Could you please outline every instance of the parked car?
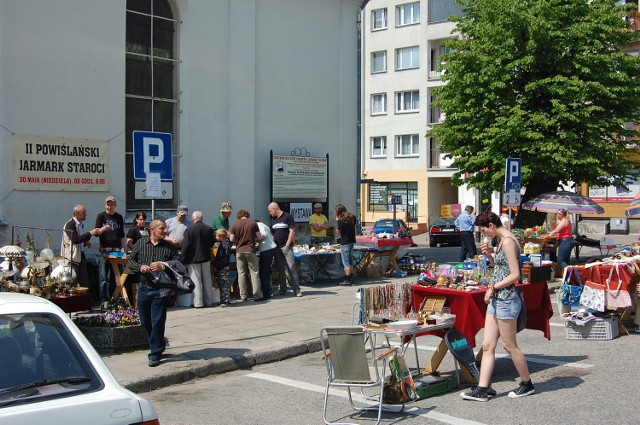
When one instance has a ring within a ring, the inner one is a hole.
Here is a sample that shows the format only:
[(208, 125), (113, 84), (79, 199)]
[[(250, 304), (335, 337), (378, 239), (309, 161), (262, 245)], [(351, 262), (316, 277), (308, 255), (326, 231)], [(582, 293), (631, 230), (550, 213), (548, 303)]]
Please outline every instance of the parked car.
[(381, 219), (377, 220), (371, 230), (371, 234), (390, 233), (390, 234), (401, 233), (411, 236), (411, 229), (403, 220), (399, 219), (394, 220), (392, 219)]
[(67, 315), (56, 305), (45, 299), (30, 295), (4, 292), (0, 292), (0, 423), (13, 425), (42, 424), (60, 424), (71, 425), (132, 424), (159, 425), (157, 414), (149, 402), (119, 385), (96, 351)]
[(460, 236), (460, 229), (455, 224), (455, 218), (438, 217), (434, 222), (429, 229), (429, 247), (435, 247), (439, 244), (449, 244), (460, 245), (461, 241)]

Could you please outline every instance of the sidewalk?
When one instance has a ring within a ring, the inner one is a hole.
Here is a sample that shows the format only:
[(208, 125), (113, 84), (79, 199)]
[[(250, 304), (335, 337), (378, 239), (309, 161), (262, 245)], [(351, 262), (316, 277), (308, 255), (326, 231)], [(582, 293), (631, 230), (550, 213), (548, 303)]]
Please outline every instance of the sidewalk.
[[(286, 296), (274, 297), (268, 301), (237, 303), (228, 308), (205, 308), (199, 309), (176, 307), (169, 309), (166, 334), (170, 344), (160, 365), (154, 368), (148, 366), (147, 349), (120, 354), (103, 354), (103, 359), (122, 385), (135, 392), (144, 392), (185, 382), (194, 378), (223, 373), (264, 363), (282, 360), (320, 350), (319, 333), (324, 325), (351, 325), (353, 305), (356, 301), (357, 288), (399, 282), (415, 282), (415, 275), (404, 278), (367, 279), (358, 277), (353, 287), (339, 287), (336, 282), (320, 281), (311, 285), (302, 286), (304, 297), (295, 298), (290, 291)], [(637, 241), (637, 235), (608, 235), (620, 244), (629, 244)], [(581, 259), (600, 255), (599, 250), (594, 248), (582, 248)], [(419, 246), (425, 246), (426, 236), (418, 235), (414, 239)], [(560, 286), (560, 281), (549, 282), (550, 290)]]

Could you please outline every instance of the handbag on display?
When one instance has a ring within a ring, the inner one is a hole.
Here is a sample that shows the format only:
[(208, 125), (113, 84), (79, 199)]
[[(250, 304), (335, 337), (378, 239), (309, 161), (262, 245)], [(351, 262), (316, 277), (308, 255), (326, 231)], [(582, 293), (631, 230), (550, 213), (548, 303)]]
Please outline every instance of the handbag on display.
[[(632, 306), (631, 296), (627, 290), (621, 290), (622, 282), (622, 277), (618, 269), (619, 265), (617, 264), (612, 266), (609, 277), (607, 280), (606, 299), (606, 308), (609, 310), (616, 310), (619, 308), (626, 308)], [(618, 286), (615, 290), (611, 288), (611, 283), (614, 269), (618, 279)]]
[[(606, 311), (606, 286), (593, 279), (589, 279), (584, 284), (583, 290), (580, 299), (580, 304), (591, 309), (602, 312)], [(599, 275), (598, 269), (594, 267), (598, 274)]]
[[(581, 295), (583, 291), (583, 284), (581, 280), (579, 272), (574, 268), (572, 267), (568, 272), (560, 288), (560, 299), (562, 304), (569, 306), (576, 307), (581, 305), (580, 300)], [(571, 280), (574, 273), (577, 278), (579, 285), (572, 285)]]

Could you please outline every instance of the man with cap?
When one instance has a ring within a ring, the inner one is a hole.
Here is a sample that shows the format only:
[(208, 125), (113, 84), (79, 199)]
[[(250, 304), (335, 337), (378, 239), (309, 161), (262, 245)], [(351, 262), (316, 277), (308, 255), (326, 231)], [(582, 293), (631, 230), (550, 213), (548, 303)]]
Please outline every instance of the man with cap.
[(311, 233), (311, 243), (317, 245), (321, 245), (330, 242), (330, 240), (327, 236), (327, 230), (330, 226), (327, 217), (323, 214), (322, 209), (322, 203), (315, 203), (313, 207), (313, 214), (309, 217), (309, 221)]
[(215, 234), (216, 231), (220, 229), (224, 229), (228, 231), (230, 227), (229, 224), (229, 218), (231, 214), (232, 210), (232, 204), (229, 202), (222, 202), (220, 210), (220, 214), (213, 220), (211, 226)]
[[(97, 215), (94, 228), (106, 229), (99, 235), (100, 250), (122, 250), (125, 246), (124, 220), (123, 216), (115, 211), (117, 204), (116, 198), (110, 195), (106, 197), (104, 206), (105, 210)], [(110, 262), (101, 255), (99, 262), (99, 281), (100, 279), (99, 294), (100, 300), (103, 304), (109, 301), (113, 292), (111, 288), (115, 289), (115, 276)]]
[(164, 239), (180, 248), (183, 240), (186, 229), (191, 225), (191, 221), (187, 217), (188, 211), (188, 207), (184, 205), (178, 205), (176, 212), (176, 216), (171, 218), (166, 221), (166, 238)]

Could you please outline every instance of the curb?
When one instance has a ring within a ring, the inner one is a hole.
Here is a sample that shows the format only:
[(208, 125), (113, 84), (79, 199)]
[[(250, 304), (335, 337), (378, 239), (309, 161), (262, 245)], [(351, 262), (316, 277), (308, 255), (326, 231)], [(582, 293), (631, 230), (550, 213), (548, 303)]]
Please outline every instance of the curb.
[[(152, 391), (169, 386), (181, 384), (198, 378), (202, 378), (213, 375), (221, 374), (243, 369), (249, 369), (257, 365), (270, 363), (284, 360), (294, 357), (320, 351), (321, 347), (320, 337), (289, 346), (272, 349), (268, 349), (255, 352), (250, 352), (246, 355), (236, 355), (228, 357), (205, 360), (187, 366), (180, 370), (171, 370), (162, 375), (158, 375), (129, 382), (121, 382), (122, 386), (135, 393), (142, 393)], [(179, 357), (168, 355), (167, 360)]]

